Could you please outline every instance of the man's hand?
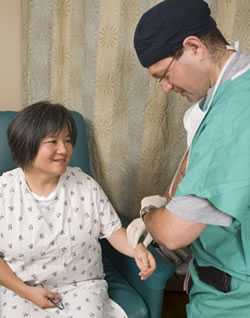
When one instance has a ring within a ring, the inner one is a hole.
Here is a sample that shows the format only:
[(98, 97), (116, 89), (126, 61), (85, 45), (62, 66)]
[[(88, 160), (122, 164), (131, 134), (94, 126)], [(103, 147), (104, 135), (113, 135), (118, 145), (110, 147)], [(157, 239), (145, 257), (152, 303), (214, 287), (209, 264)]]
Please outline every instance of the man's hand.
[(56, 292), (49, 291), (48, 289), (40, 286), (27, 286), (25, 294), (25, 298), (30, 301), (34, 304), (43, 309), (53, 308), (57, 306), (51, 302), (50, 299), (55, 303), (59, 303), (61, 300), (61, 296)]
[[(131, 222), (127, 228), (127, 232), (128, 242), (131, 247), (135, 248), (139, 241), (142, 235), (146, 235), (146, 236), (143, 242), (144, 246), (146, 247), (150, 244), (152, 240), (152, 236), (148, 233), (147, 233), (145, 225), (142, 219), (141, 218), (137, 218)], [(157, 195), (153, 195), (155, 196), (149, 196), (142, 199), (141, 204), (140, 217), (144, 213), (146, 208), (160, 208), (166, 205), (167, 201), (168, 200), (164, 197)]]
[[(136, 218), (138, 219), (134, 219), (128, 226), (126, 230), (127, 233), (128, 243), (132, 248), (135, 248), (137, 245), (140, 239), (140, 237), (146, 233), (146, 230), (145, 225), (142, 219), (140, 218)], [(149, 232), (147, 234), (143, 242), (143, 244), (146, 248), (152, 241), (152, 237)]]
[(143, 244), (142, 245), (141, 243), (137, 245), (134, 250), (134, 258), (137, 265), (140, 270), (139, 275), (142, 280), (144, 280), (146, 279), (155, 271), (156, 267), (156, 263), (154, 258), (152, 254), (145, 248)]

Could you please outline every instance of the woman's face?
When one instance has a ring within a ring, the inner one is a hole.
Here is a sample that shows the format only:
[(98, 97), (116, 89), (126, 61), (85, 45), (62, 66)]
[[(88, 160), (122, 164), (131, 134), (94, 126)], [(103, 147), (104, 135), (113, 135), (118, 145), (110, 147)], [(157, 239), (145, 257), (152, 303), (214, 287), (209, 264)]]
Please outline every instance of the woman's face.
[(54, 177), (58, 177), (62, 175), (65, 171), (67, 167), (72, 155), (73, 147), (69, 132), (67, 126), (63, 130), (58, 133), (53, 135), (49, 135), (42, 139), (39, 147), (38, 152), (35, 158), (29, 167), (29, 171), (36, 172), (48, 176)]

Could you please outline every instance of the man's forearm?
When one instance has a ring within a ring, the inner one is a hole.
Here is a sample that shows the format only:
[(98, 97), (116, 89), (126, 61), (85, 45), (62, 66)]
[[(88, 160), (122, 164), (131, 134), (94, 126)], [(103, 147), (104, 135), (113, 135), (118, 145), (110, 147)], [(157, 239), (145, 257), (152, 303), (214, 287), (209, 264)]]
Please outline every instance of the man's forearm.
[(162, 245), (166, 246), (168, 249), (173, 250), (184, 247), (192, 243), (196, 239), (198, 238), (202, 231), (206, 228), (206, 224), (194, 223), (190, 222), (176, 216), (164, 208), (157, 209), (151, 209), (151, 211), (147, 213), (142, 217), (144, 221), (147, 229), (151, 234), (155, 241)]
[(160, 215), (162, 214), (164, 209), (162, 208), (156, 209), (158, 208), (151, 208), (150, 211), (143, 216), (143, 220), (145, 224), (147, 231), (151, 234), (155, 241), (161, 244), (165, 245), (165, 242), (162, 242), (162, 234), (166, 225), (164, 221), (162, 224)]

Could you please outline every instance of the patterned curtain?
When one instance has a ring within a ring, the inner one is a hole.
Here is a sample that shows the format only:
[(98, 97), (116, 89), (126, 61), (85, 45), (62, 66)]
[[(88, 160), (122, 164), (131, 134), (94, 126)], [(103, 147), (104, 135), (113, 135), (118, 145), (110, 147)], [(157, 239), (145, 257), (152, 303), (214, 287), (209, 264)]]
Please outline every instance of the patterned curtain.
[(219, 27), (222, 31), (226, 38), (232, 43), (239, 40), (239, 47), (242, 52), (249, 52), (250, 48), (250, 4), (249, 0), (222, 0), (224, 1), (216, 0), (211, 0), (211, 6), (213, 15), (217, 22)]
[[(146, 195), (164, 192), (174, 172), (185, 147), (185, 135), (182, 125), (183, 113), (188, 106), (187, 102), (173, 94), (165, 95), (161, 92), (157, 84), (138, 63), (133, 47), (133, 35), (136, 23), (143, 12), (160, 1), (148, 0), (22, 0), (23, 10), (23, 61), (24, 105), (46, 99), (63, 103), (71, 109), (79, 111), (88, 121), (89, 145), (95, 178), (103, 187), (119, 213), (132, 218), (138, 214), (140, 199)], [(250, 17), (248, 1), (238, 0), (211, 1), (214, 14), (230, 39), (240, 40), (242, 48), (249, 47), (249, 25)]]

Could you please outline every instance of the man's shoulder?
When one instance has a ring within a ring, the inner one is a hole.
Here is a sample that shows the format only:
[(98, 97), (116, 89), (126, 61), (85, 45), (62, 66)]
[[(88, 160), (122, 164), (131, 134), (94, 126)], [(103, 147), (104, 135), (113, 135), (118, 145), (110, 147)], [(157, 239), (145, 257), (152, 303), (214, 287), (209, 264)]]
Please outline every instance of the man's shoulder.
[(250, 98), (250, 64), (248, 65), (234, 73), (234, 75), (230, 78), (232, 79), (227, 80), (223, 83), (218, 91), (216, 101), (220, 101), (221, 100), (224, 104), (228, 102), (229, 102), (232, 107), (234, 107), (233, 102), (235, 103), (239, 103), (242, 105), (246, 103), (249, 104)]

